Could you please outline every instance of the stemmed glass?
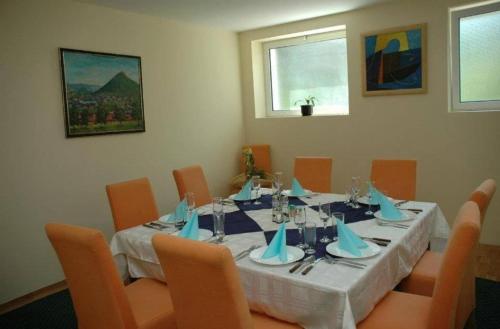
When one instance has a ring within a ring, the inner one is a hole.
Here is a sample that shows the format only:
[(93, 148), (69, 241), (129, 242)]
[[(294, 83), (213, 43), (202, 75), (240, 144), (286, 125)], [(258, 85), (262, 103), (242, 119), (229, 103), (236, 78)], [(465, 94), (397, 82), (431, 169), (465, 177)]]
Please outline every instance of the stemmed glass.
[(259, 201), (258, 202), (259, 197), (260, 183), (260, 176), (255, 175), (257, 176), (252, 176), (252, 189), (256, 191), (256, 202), (255, 200), (254, 204), (260, 204), (262, 203)]
[(305, 223), (306, 225), (306, 208), (303, 206), (294, 206), (294, 207), (290, 209), (290, 215), (293, 216), (294, 222), (298, 228), (299, 232), (299, 236), (300, 242), (295, 246), (302, 249), (308, 248), (307, 247), (307, 246), (304, 242), (304, 234), (303, 234)]
[(356, 177), (352, 177), (352, 183), (351, 187), (352, 191), (352, 208), (356, 209), (360, 208), (360, 205), (358, 203), (358, 199), (361, 187), (360, 177), (354, 176)]
[(276, 195), (274, 194), (280, 195), (281, 193), (282, 184), (281, 179), (282, 174), (281, 172), (277, 172), (273, 174), (272, 189), (272, 195)]
[(187, 204), (188, 210), (186, 221), (190, 219), (195, 208), (195, 196), (193, 192), (186, 192), (185, 195), (185, 199)]
[(326, 204), (319, 203), (319, 216), (320, 218), (323, 222), (323, 226), (324, 234), (322, 238), (321, 237), (320, 242), (325, 243), (327, 243), (331, 241), (327, 234), (327, 229), (328, 221), (331, 217), (331, 211), (330, 204), (326, 203)]

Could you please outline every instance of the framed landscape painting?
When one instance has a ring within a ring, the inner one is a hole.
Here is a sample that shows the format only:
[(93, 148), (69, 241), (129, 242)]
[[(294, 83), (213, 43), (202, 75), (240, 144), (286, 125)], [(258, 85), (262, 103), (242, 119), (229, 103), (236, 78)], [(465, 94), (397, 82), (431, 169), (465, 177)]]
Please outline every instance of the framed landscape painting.
[(74, 137), (94, 135), (137, 132), (145, 132), (145, 127), (142, 90), (141, 58), (136, 56), (121, 55), (60, 48), (64, 101), (66, 137)]
[(427, 91), (426, 80), (426, 70), (427, 66), (426, 57), (426, 24), (418, 24), (409, 26), (394, 28), (362, 35), (362, 53), (364, 70), (362, 70), (363, 96), (369, 96), (399, 94), (407, 94), (424, 93)]

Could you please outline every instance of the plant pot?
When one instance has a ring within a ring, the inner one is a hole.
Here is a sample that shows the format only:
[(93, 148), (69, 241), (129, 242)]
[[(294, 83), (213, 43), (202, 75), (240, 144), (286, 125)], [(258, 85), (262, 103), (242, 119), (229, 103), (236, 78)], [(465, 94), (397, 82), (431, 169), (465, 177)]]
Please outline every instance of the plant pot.
[(301, 110), (302, 116), (311, 116), (313, 111), (313, 105), (309, 104), (307, 105), (301, 105)]

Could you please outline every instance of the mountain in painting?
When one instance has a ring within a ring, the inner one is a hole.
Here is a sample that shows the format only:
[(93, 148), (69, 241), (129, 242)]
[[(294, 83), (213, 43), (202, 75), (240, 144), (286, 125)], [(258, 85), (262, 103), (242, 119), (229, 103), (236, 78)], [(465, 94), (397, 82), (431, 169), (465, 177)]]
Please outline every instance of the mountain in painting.
[(136, 96), (140, 95), (140, 88), (139, 84), (131, 79), (123, 72), (119, 72), (103, 86), (94, 93), (97, 95), (106, 94), (110, 95), (123, 96)]

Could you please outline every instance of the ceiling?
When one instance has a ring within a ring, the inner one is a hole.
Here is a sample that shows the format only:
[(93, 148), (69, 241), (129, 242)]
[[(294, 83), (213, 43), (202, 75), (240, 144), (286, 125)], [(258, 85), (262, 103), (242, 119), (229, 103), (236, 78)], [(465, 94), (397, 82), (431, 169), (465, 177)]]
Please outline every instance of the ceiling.
[(235, 31), (241, 31), (290, 22), (347, 11), (383, 2), (387, 2), (391, 0), (80, 0), (78, 1), (129, 11), (183, 21), (195, 24), (215, 27)]

